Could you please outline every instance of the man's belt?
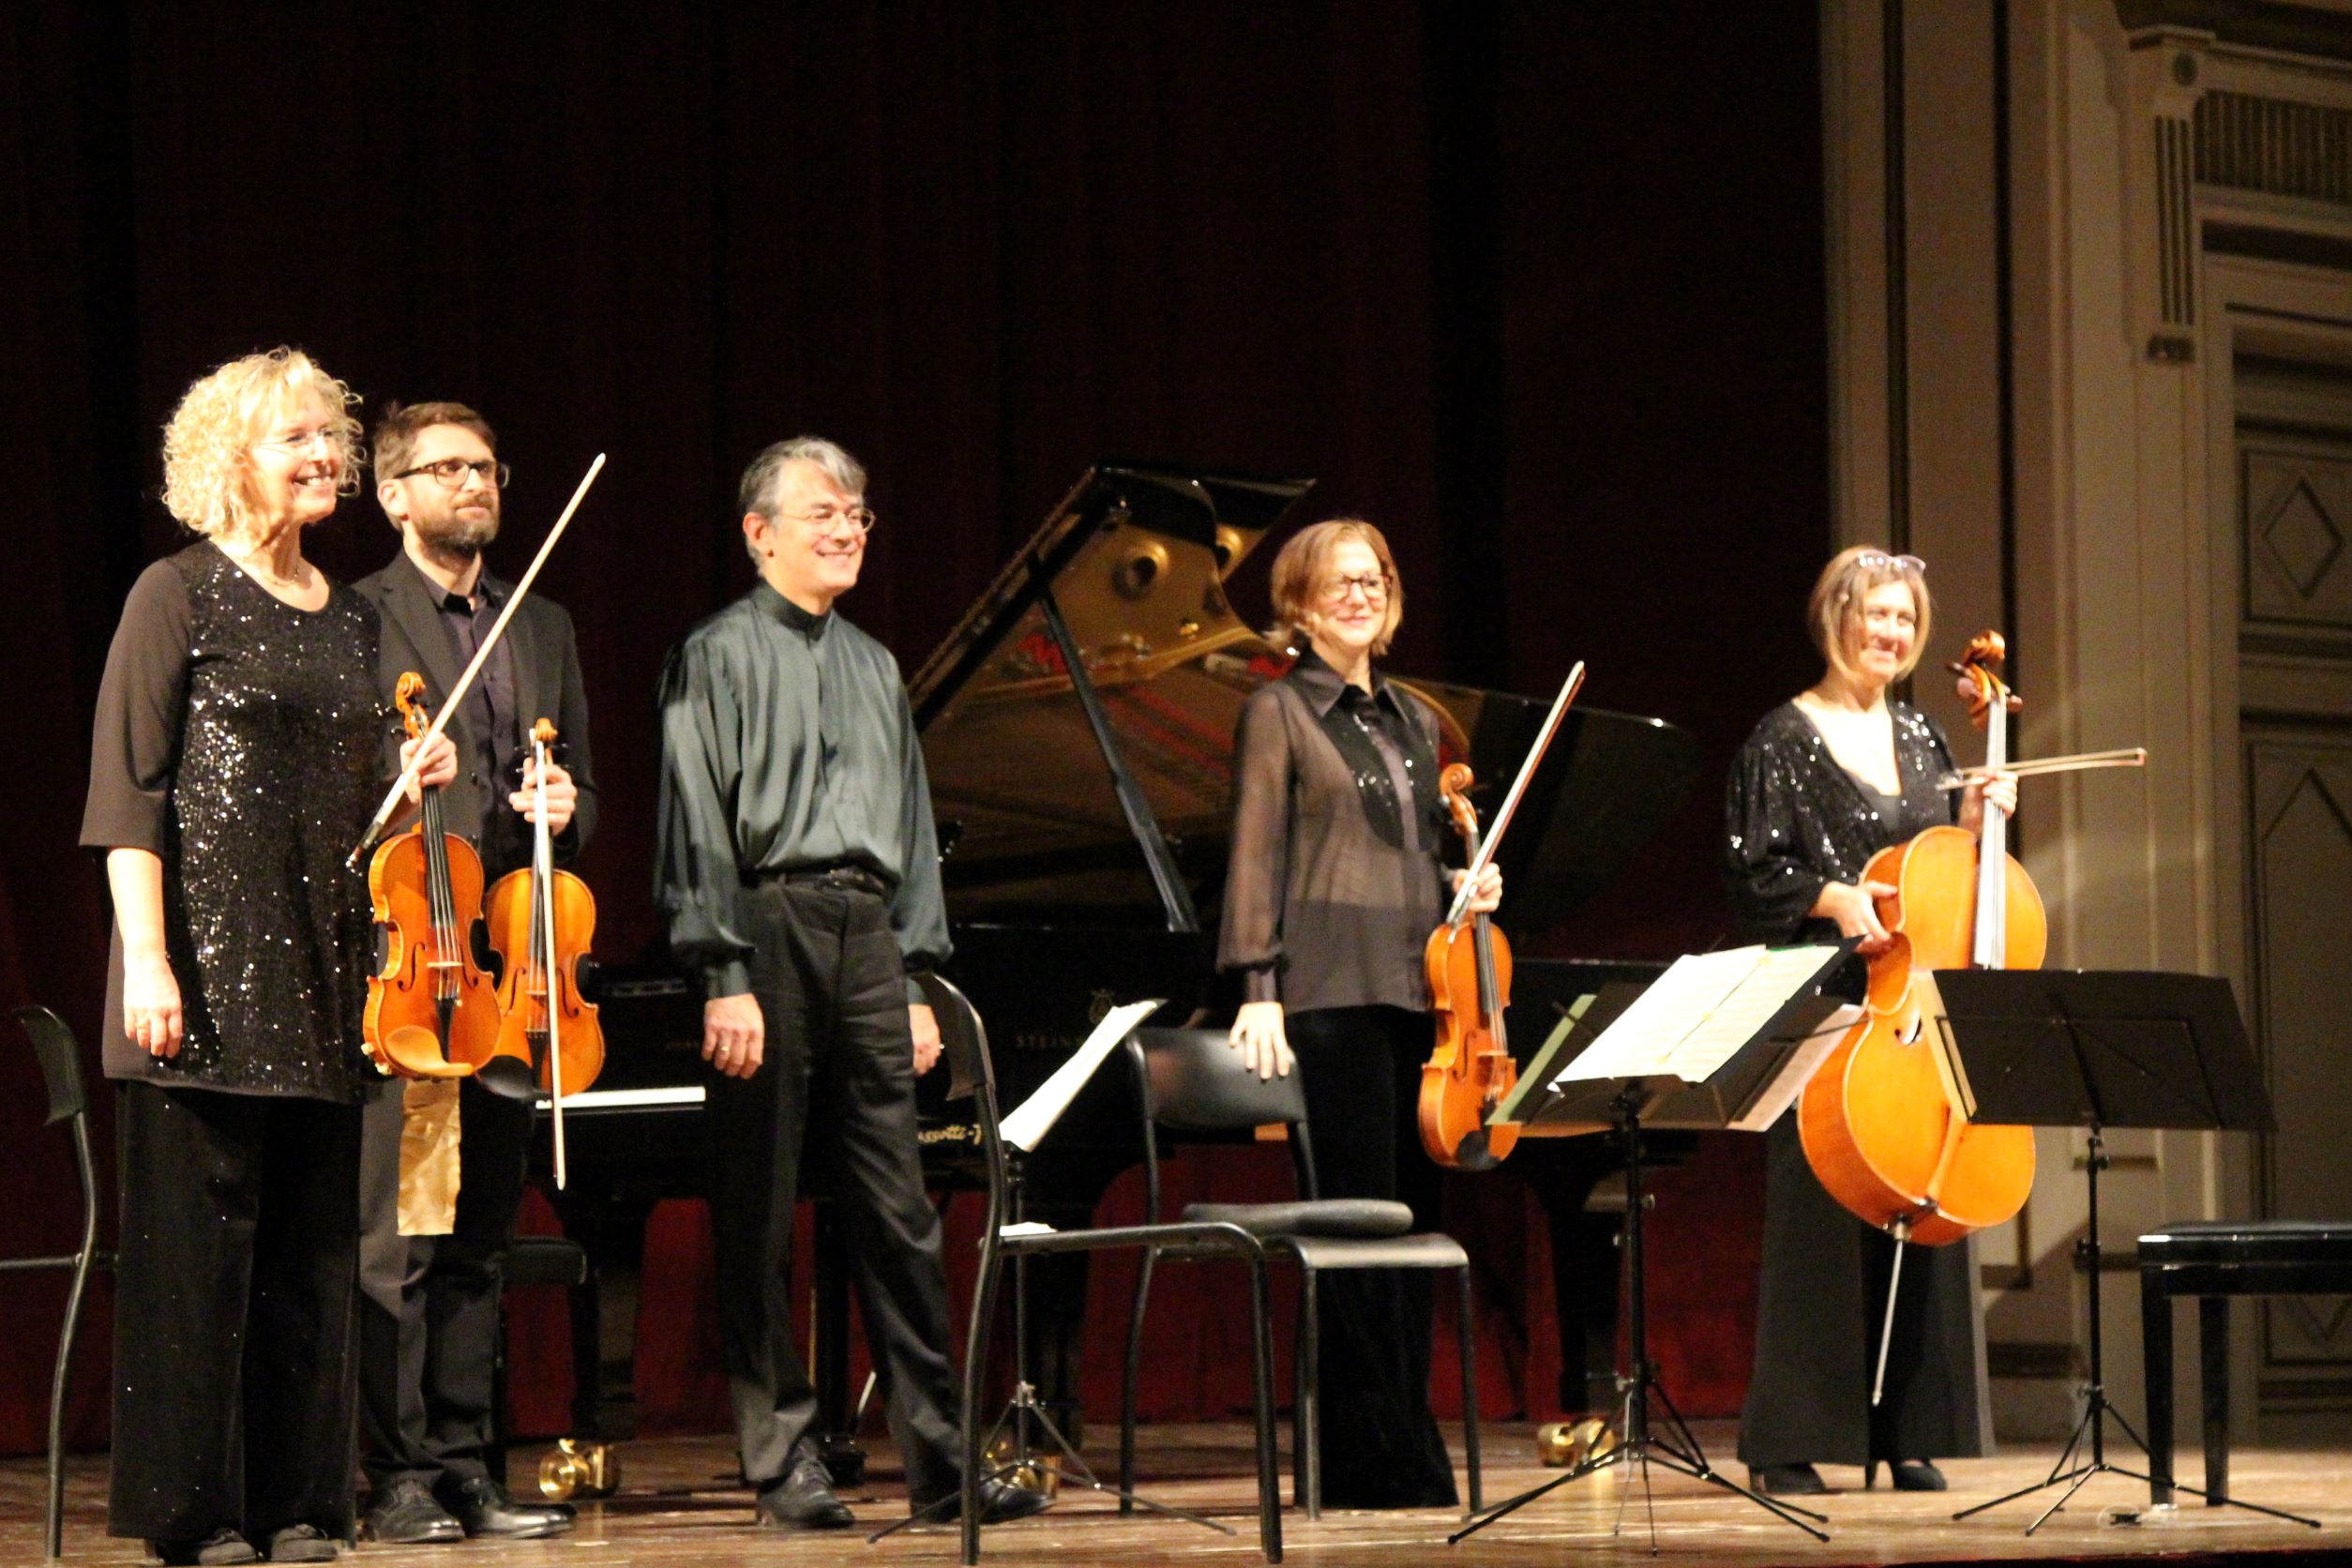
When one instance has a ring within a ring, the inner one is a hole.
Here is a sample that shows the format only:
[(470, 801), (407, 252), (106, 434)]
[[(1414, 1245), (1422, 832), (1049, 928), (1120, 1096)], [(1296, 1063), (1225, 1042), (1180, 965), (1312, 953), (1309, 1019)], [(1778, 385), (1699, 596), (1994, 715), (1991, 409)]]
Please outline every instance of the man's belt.
[(835, 865), (810, 867), (799, 867), (760, 872), (752, 880), (756, 882), (780, 882), (788, 886), (820, 887), (837, 891), (858, 892), (887, 899), (892, 891), (888, 882), (869, 869), (856, 865)]

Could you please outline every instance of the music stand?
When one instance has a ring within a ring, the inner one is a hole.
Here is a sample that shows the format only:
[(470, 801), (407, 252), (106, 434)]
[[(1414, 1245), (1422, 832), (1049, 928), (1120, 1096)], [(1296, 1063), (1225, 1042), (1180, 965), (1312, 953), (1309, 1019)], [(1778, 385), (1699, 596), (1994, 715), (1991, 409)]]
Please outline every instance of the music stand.
[[(1922, 1012), (1935, 1022), (1968, 1121), (1983, 1123), (2086, 1128), (2088, 1223), (2074, 1258), (2088, 1276), (2089, 1364), (2084, 1410), (2045, 1480), (1954, 1514), (1955, 1521), (2057, 1485), (2067, 1488), (2025, 1530), (2030, 1536), (2096, 1475), (2112, 1473), (2149, 1484), (2157, 1478), (2107, 1461), (2103, 1427), (2109, 1416), (2144, 1455), (2148, 1445), (2109, 1402), (2103, 1384), (2099, 1173), (2106, 1165), (2103, 1132), (2111, 1127), (2260, 1132), (2276, 1125), (2229, 984), (2216, 977), (2164, 972), (1994, 970), (1938, 971), (1923, 980)], [(2210, 1500), (2316, 1528), (2318, 1521), (2233, 1498)], [(2199, 1498), (2209, 1494), (2164, 1480)]]
[[(1447, 1539), (1452, 1545), (1555, 1489), (1614, 1466), (1633, 1467), (1641, 1477), (1653, 1556), (1659, 1551), (1648, 1471), (1652, 1463), (1740, 1496), (1822, 1542), (1827, 1516), (1751, 1490), (1715, 1470), (1672, 1400), (1648, 1350), (1642, 1130), (1644, 1126), (1710, 1130), (1767, 1125), (1821, 1061), (1817, 1041), (1843, 1004), (1821, 989), (1851, 952), (1851, 943), (1794, 950), (1746, 949), (1682, 960), (1650, 988), (1657, 992), (1696, 965), (1731, 972), (1749, 957), (1752, 979), (1704, 987), (1696, 1001), (1651, 1012), (1665, 1015), (1664, 1031), (1644, 1052), (1611, 1048), (1642, 1044), (1621, 1033), (1627, 1024), (1642, 1032), (1637, 997), (1544, 1088), (1544, 1102), (1530, 1110), (1526, 1095), (1516, 1103), (1525, 1123), (1612, 1123), (1623, 1147), (1626, 1175), (1627, 1369), (1619, 1375), (1619, 1443), (1556, 1478), (1491, 1507)], [(1734, 1050), (1708, 1049), (1681, 1074), (1670, 1069), (1678, 1047), (1722, 1018), (1762, 1017)], [(1662, 1064), (1662, 1071), (1580, 1077), (1590, 1058), (1628, 1065), (1645, 1060)]]

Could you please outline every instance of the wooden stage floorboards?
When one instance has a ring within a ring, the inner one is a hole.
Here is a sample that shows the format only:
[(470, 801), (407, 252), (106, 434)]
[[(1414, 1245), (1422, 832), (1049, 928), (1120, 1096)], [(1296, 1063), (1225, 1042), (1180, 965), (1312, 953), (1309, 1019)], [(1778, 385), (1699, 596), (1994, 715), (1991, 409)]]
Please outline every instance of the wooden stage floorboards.
[[(1830, 1518), (1831, 1543), (1820, 1545), (1741, 1500), (1663, 1471), (1651, 1472), (1660, 1562), (1757, 1565), (1982, 1561), (2152, 1556), (2196, 1562), (2246, 1554), (2295, 1554), (2273, 1562), (2352, 1556), (2352, 1451), (2244, 1450), (2233, 1457), (2233, 1480), (2242, 1496), (2321, 1518), (2316, 1531), (2233, 1509), (2208, 1509), (2191, 1499), (2169, 1519), (2129, 1527), (2102, 1524), (2103, 1510), (2146, 1504), (2146, 1487), (2114, 1477), (2098, 1478), (2030, 1541), (2022, 1532), (2040, 1506), (2020, 1502), (1962, 1525), (1948, 1519), (1953, 1510), (2041, 1479), (2055, 1458), (2055, 1448), (2012, 1444), (1996, 1459), (1946, 1465), (1954, 1490), (1940, 1497), (1849, 1489), (1817, 1500)], [(952, 1530), (904, 1532), (870, 1548), (861, 1532), (814, 1536), (759, 1531), (724, 1439), (650, 1440), (623, 1446), (624, 1491), (612, 1500), (585, 1506), (576, 1533), (549, 1542), (400, 1547), (363, 1543), (352, 1560), (397, 1568), (605, 1568), (609, 1565), (896, 1564), (956, 1562)], [(1231, 1525), (1229, 1538), (1177, 1520), (1116, 1516), (1111, 1500), (1074, 1487), (1041, 1518), (987, 1531), (983, 1561), (1046, 1565), (1259, 1561), (1246, 1427), (1235, 1425), (1146, 1428), (1142, 1442), (1146, 1494)], [(1650, 1535), (1638, 1487), (1597, 1477), (1559, 1490), (1455, 1549), (1443, 1544), (1458, 1522), (1445, 1513), (1331, 1514), (1314, 1524), (1285, 1511), (1286, 1560), (1325, 1568), (1362, 1564), (1413, 1568), (1650, 1560)], [(144, 1560), (138, 1545), (103, 1535), (105, 1460), (94, 1455), (70, 1461), (66, 1552), (68, 1561), (128, 1565)], [(37, 1459), (0, 1462), (0, 1565), (32, 1564), (39, 1560), (43, 1470)], [(1559, 1475), (1534, 1463), (1529, 1427), (1514, 1423), (1487, 1431), (1489, 1501)], [(887, 1443), (876, 1442), (868, 1486), (850, 1496), (867, 1530), (898, 1516), (905, 1507)], [(1702, 1424), (1700, 1440), (1720, 1463), (1732, 1450), (1728, 1425)], [(1107, 1470), (1115, 1466), (1115, 1434), (1095, 1434), (1087, 1456)], [(1859, 1470), (1825, 1469), (1832, 1486), (1860, 1488)], [(534, 1443), (516, 1452), (518, 1479), (544, 1450)], [(1623, 1534), (1611, 1534), (1623, 1498)]]

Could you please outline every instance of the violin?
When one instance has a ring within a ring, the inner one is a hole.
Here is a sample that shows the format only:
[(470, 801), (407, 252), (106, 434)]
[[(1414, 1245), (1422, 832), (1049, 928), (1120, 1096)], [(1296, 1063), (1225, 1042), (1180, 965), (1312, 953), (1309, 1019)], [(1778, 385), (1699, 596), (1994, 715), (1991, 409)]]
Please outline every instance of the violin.
[(594, 897), (581, 878), (553, 867), (552, 837), (546, 812), (545, 779), (556, 730), (544, 716), (534, 726), (531, 736), (538, 801), (532, 865), (502, 877), (490, 889), (488, 904), (489, 939), (503, 966), (496, 992), (503, 1018), (495, 1051), (477, 1075), (485, 1087), (510, 1097), (529, 1099), (542, 1090), (560, 1099), (587, 1089), (600, 1073), (606, 1052), (596, 1008), (580, 996), (579, 970), (593, 938), (596, 916)]
[[(445, 830), (441, 786), (422, 789), (420, 824), (378, 845), (369, 863), (369, 881), (374, 920), (385, 930), (385, 955), (381, 972), (369, 977), (362, 1032), (366, 1047), (381, 1073), (410, 1078), (446, 1078), (472, 1076), (496, 1050), (501, 1024), (500, 1005), (490, 981), (475, 961), (470, 937), (480, 914), (485, 876), (474, 846)], [(395, 699), (410, 739), (422, 739), (428, 728), (423, 676), (409, 671), (397, 683)]]
[[(1940, 1246), (2013, 1216), (2029, 1195), (2036, 1167), (2031, 1128), (1970, 1123), (1923, 1025), (1913, 978), (1922, 971), (1959, 968), (2040, 968), (2046, 946), (2046, 919), (2040, 895), (2022, 865), (2006, 852), (2007, 813), (1987, 799), (1981, 837), (1955, 826), (1936, 826), (1871, 858), (1863, 880), (1893, 885), (1897, 893), (1877, 900), (1877, 912), (1892, 941), (1870, 960), (1865, 1014), (1843, 1037), (1802, 1093), (1799, 1125), (1807, 1160), (1826, 1189), (1847, 1210), (1903, 1241)], [(1965, 679), (1972, 719), (1986, 730), (1986, 771), (2009, 764), (2007, 716), (2023, 706), (1998, 676), (2006, 650), (1998, 633), (1987, 631), (1972, 641), (1965, 661), (1951, 667)]]
[[(1488, 1117), (1516, 1084), (1517, 1068), (1508, 1048), (1504, 1018), (1509, 1000), (1511, 956), (1507, 941), (1482, 912), (1465, 924), (1452, 920), (1434, 930), (1424, 952), (1436, 1034), (1432, 1055), (1424, 1065), (1418, 1117), (1424, 1148), (1440, 1167), (1475, 1171), (1493, 1168), (1513, 1150), (1520, 1131), (1515, 1125), (1487, 1126)], [(1476, 811), (1467, 796), (1474, 776), (1467, 764), (1449, 764), (1440, 774), (1440, 792), (1473, 864), (1478, 860), (1480, 830)]]

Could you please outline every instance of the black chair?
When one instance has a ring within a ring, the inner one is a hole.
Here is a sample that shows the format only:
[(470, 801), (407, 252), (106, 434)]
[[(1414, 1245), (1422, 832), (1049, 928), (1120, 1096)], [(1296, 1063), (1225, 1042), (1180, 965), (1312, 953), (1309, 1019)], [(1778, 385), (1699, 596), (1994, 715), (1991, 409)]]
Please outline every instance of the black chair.
[[(1191, 1204), (1183, 1212), (1184, 1221), (1224, 1221), (1251, 1232), (1270, 1253), (1296, 1260), (1303, 1273), (1297, 1344), (1294, 1447), (1296, 1500), (1310, 1520), (1320, 1516), (1319, 1316), (1316, 1283), (1319, 1274), (1333, 1270), (1394, 1269), (1453, 1271), (1460, 1283), (1459, 1348), (1463, 1385), (1469, 1510), (1473, 1515), (1483, 1504), (1469, 1257), (1459, 1244), (1440, 1232), (1410, 1233), (1411, 1210), (1395, 1200), (1319, 1198), (1300, 1071), (1266, 1079), (1245, 1068), (1222, 1030), (1139, 1030), (1127, 1045), (1141, 1104), (1146, 1154), (1147, 1222), (1157, 1222), (1162, 1208), (1156, 1129), (1184, 1133), (1237, 1133), (1277, 1123), (1287, 1128), (1299, 1197), (1296, 1201), (1243, 1205)], [(1155, 1259), (1184, 1259), (1182, 1250), (1161, 1247), (1147, 1253), (1137, 1284), (1131, 1318), (1123, 1395), (1122, 1443), (1123, 1479), (1132, 1459), (1143, 1319)]]
[[(1265, 1252), (1257, 1238), (1239, 1225), (1214, 1220), (1073, 1230), (1019, 1227), (1015, 1176), (999, 1129), (999, 1110), (984, 1025), (969, 1001), (951, 983), (932, 973), (917, 976), (936, 1014), (950, 1071), (949, 1099), (972, 1099), (988, 1179), (987, 1210), (966, 1347), (962, 1422), (961, 1561), (976, 1565), (979, 1554), (978, 1492), (984, 1474), (981, 1410), (987, 1361), (1004, 1262), (1043, 1254), (1133, 1248), (1149, 1249), (1174, 1246), (1243, 1262), (1249, 1275), (1253, 1312), (1257, 1464), (1261, 1551), (1269, 1563), (1282, 1559), (1279, 1485)], [(1123, 1494), (1132, 1485), (1132, 1432), (1123, 1449)], [(1082, 1477), (1098, 1491), (1109, 1489)]]
[(45, 1124), (70, 1122), (82, 1195), (82, 1236), (78, 1250), (64, 1256), (0, 1259), (0, 1273), (69, 1269), (71, 1276), (53, 1378), (50, 1410), (45, 1558), (59, 1559), (62, 1547), (64, 1408), (79, 1319), (89, 1275), (95, 1266), (113, 1266), (113, 1254), (97, 1248), (98, 1211), (95, 1170), (78, 1042), (64, 1020), (46, 1007), (29, 1006), (17, 1008), (15, 1015), (30, 1038), (46, 1081), (51, 1108)]

